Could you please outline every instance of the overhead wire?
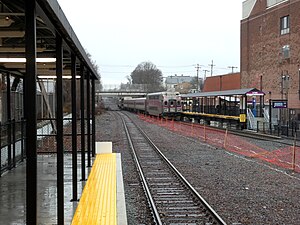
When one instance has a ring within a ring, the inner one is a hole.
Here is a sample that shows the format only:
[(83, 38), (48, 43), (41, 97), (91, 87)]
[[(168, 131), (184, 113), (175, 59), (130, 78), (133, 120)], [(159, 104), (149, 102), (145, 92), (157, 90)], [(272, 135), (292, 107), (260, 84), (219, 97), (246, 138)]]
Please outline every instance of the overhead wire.
[[(197, 64), (191, 64), (189, 65), (174, 65), (176, 66), (170, 65), (159, 65), (155, 67), (168, 68), (177, 68), (188, 67), (192, 67), (196, 65)], [(117, 65), (103, 64), (98, 65), (101, 67), (101, 66), (104, 67), (135, 67), (137, 66), (131, 65)]]
[[(196, 71), (192, 70), (174, 71), (165, 71), (169, 68), (173, 68), (171, 69), (178, 68), (184, 68), (193, 67), (197, 65), (198, 64), (190, 64), (188, 65), (174, 65), (176, 66), (170, 65), (159, 65), (155, 67), (160, 68), (165, 68), (164, 71), (164, 73), (180, 74), (181, 73), (192, 73)], [(107, 64), (103, 64), (98, 66), (101, 68), (102, 67), (121, 68), (134, 68), (137, 66), (129, 65), (119, 65)], [(101, 73), (102, 73), (120, 74), (129, 73), (125, 71), (101, 71), (101, 69), (100, 68)], [(230, 68), (226, 67), (214, 67), (215, 70), (230, 70)], [(202, 64), (201, 69), (210, 68), (209, 66), (204, 66)]]

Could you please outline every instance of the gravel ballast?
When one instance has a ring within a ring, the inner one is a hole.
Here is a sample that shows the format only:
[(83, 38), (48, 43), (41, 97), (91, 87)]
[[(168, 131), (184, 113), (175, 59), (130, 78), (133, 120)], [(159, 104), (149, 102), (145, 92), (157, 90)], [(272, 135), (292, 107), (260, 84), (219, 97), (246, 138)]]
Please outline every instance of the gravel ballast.
[[(242, 224), (269, 225), (280, 224), (296, 225), (300, 224), (300, 175), (256, 159), (251, 159), (241, 155), (231, 153), (223, 149), (208, 145), (199, 140), (191, 138), (185, 137), (162, 127), (139, 120), (137, 116), (133, 114), (131, 116), (146, 132), (154, 142), (177, 168), (195, 188), (198, 192), (228, 224)], [(113, 141), (113, 151), (121, 153), (123, 171), (128, 224), (150, 224), (151, 221), (147, 212), (147, 202), (136, 171), (120, 118), (113, 112), (107, 112), (97, 117), (97, 129), (96, 141)], [(266, 141), (265, 148), (273, 144)]]

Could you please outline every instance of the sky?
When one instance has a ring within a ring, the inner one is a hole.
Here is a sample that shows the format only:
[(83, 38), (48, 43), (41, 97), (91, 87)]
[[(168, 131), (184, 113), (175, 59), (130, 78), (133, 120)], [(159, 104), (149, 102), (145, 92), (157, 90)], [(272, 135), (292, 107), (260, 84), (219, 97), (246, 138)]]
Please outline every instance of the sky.
[[(101, 81), (106, 86), (126, 83), (132, 71), (142, 62), (151, 62), (162, 71), (163, 77), (178, 75), (191, 76), (197, 76), (196, 64), (200, 64), (199, 77), (204, 77), (205, 70), (209, 70), (205, 76), (211, 76), (211, 65), (213, 59), (213, 75), (220, 75), (239, 71), (240, 63), (240, 21), (242, 17), (242, 0), (150, 0), (86, 0), (82, 1), (66, 0), (58, 0), (60, 5), (83, 47), (91, 54), (92, 58), (100, 68)], [(233, 69), (228, 67), (238, 67)]]

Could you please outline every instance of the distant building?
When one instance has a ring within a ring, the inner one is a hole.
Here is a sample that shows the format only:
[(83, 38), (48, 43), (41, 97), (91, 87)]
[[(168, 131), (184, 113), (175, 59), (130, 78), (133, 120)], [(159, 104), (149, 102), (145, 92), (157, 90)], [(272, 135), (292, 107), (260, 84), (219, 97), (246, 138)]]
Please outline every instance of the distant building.
[(270, 100), (288, 100), (288, 107), (287, 114), (283, 119), (296, 119), (300, 120), (300, 54), (300, 0), (248, 0), (243, 2), (243, 17), (241, 21), (241, 88), (256, 88), (261, 90), (266, 93), (264, 101), (266, 106), (270, 105)]
[(190, 82), (184, 82), (179, 84), (175, 87), (175, 91), (177, 91), (181, 93), (182, 94), (184, 94), (189, 93), (193, 86)]
[(193, 77), (189, 76), (180, 75), (182, 76), (173, 75), (175, 76), (170, 76), (166, 77), (165, 84), (167, 89), (176, 89), (176, 87), (180, 84), (187, 83), (191, 83), (193, 79)]

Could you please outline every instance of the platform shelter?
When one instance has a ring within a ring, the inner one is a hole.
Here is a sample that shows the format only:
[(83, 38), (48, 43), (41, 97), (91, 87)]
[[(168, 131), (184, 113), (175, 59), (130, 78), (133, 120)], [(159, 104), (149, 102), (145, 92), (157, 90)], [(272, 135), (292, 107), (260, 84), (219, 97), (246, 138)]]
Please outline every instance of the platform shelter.
[[(0, 123), (1, 130), (0, 145), (0, 171), (1, 175), (15, 169), (19, 162), (24, 161), (26, 165), (26, 224), (37, 224), (38, 211), (37, 198), (37, 187), (39, 183), (37, 172), (38, 157), (37, 155), (41, 137), (38, 130), (48, 126), (51, 131), (46, 134), (52, 137), (55, 144), (51, 150), (57, 158), (56, 168), (57, 180), (57, 224), (64, 224), (64, 174), (65, 132), (64, 128), (66, 113), (71, 127), (69, 133), (72, 174), (72, 201), (78, 201), (78, 180), (86, 180), (86, 168), (92, 166), (92, 158), (95, 153), (95, 92), (96, 84), (100, 78), (58, 3), (56, 0), (0, 0), (0, 25)], [(78, 158), (77, 153), (81, 155), (81, 178), (77, 174)], [(66, 102), (66, 93), (71, 97)], [(44, 82), (51, 80), (51, 84)], [(81, 140), (79, 145), (77, 140)]]

